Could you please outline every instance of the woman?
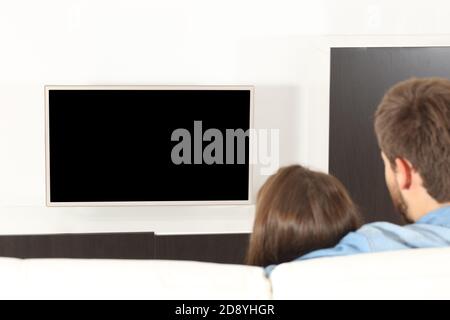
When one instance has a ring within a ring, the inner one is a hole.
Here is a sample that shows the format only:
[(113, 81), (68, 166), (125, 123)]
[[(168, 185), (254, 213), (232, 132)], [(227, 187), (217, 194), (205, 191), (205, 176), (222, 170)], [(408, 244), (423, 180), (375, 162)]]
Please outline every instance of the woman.
[(269, 178), (258, 194), (255, 223), (247, 255), (247, 264), (264, 267), (291, 261), (316, 250), (334, 247), (347, 234), (358, 229), (361, 225), (361, 218), (357, 209), (344, 186), (335, 177), (325, 174), (312, 171), (298, 165), (280, 169), (277, 174)]

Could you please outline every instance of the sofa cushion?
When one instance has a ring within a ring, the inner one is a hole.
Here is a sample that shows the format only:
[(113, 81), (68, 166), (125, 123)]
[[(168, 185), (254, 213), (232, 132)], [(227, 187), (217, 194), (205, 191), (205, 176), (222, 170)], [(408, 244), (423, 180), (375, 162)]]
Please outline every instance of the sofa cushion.
[(0, 258), (0, 300), (10, 299), (14, 299), (21, 296), (23, 288), (19, 284), (21, 283), (24, 276), (23, 268), (24, 264), (20, 263), (21, 260), (6, 258)]
[(271, 275), (272, 288), (274, 299), (450, 299), (450, 248), (444, 249), (420, 249), (371, 254), (366, 254), (344, 257), (319, 259), (288, 263), (278, 266)]
[(270, 285), (262, 269), (253, 267), (194, 262), (172, 261), (78, 260), (30, 260), (0, 259), (0, 280), (2, 284), (1, 297), (6, 298), (33, 299), (270, 299)]

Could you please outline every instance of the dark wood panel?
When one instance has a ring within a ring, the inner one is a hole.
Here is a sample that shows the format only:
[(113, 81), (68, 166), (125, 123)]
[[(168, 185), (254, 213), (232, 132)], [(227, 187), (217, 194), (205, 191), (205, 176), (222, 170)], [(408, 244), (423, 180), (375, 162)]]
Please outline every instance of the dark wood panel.
[(95, 259), (154, 259), (155, 247), (154, 233), (109, 233), (107, 234), (72, 234), (50, 235), (34, 235), (0, 236), (0, 256), (4, 257), (27, 258), (72, 258)]
[(156, 259), (181, 260), (188, 260), (208, 262), (236, 264), (243, 264), (250, 236), (249, 234), (208, 234), (204, 235), (179, 235), (157, 236), (155, 256)]
[(330, 172), (338, 177), (350, 191), (355, 200), (360, 206), (367, 221), (388, 221), (396, 223), (402, 222), (399, 216), (394, 211), (384, 180), (384, 170), (373, 128), (374, 113), (386, 90), (398, 82), (413, 77), (427, 77), (436, 76), (450, 78), (450, 48), (442, 47), (436, 48), (334, 48), (331, 52), (330, 132)]
[(250, 235), (246, 234), (214, 234), (157, 236), (153, 233), (105, 233), (103, 234), (69, 234), (0, 236), (0, 256), (28, 259), (33, 258), (61, 258), (84, 259), (150, 259), (183, 260), (238, 264), (243, 264)]

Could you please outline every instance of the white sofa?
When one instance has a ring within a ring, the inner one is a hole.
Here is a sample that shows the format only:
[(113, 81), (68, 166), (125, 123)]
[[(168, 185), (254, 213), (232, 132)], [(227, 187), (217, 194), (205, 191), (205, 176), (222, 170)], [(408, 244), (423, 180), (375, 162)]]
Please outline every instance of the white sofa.
[(236, 299), (240, 300), (277, 299), (400, 299), (406, 298), (450, 299), (450, 249), (423, 249), (346, 257), (321, 259), (281, 265), (274, 271), (269, 280), (265, 276), (262, 268), (193, 262), (169, 261), (122, 261), (100, 260), (36, 260), (0, 259), (0, 299)]
[(273, 298), (278, 299), (450, 299), (450, 248), (446, 249), (426, 249), (358, 255), (350, 257), (328, 258), (281, 265), (271, 274), (271, 281), (273, 288)]

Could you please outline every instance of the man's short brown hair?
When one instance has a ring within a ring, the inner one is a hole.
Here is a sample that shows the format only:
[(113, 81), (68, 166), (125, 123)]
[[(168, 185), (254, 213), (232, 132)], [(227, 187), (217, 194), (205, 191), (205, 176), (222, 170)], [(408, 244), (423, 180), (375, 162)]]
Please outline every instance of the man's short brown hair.
[(444, 203), (450, 201), (450, 80), (442, 78), (430, 78), (418, 79), (414, 78), (400, 83), (389, 90), (379, 106), (375, 116), (375, 129), (380, 147), (395, 169), (395, 158), (402, 158), (408, 160), (423, 178), (424, 186), (428, 192), (437, 202)]

